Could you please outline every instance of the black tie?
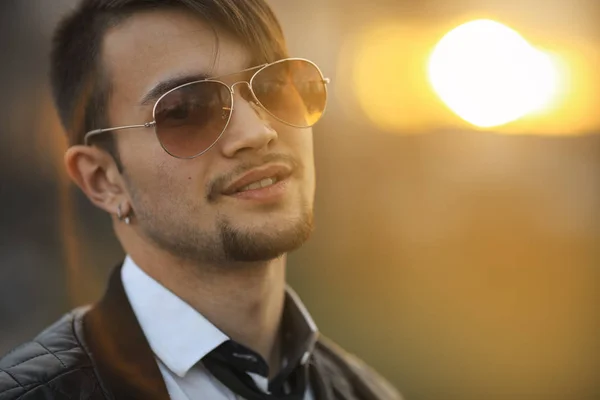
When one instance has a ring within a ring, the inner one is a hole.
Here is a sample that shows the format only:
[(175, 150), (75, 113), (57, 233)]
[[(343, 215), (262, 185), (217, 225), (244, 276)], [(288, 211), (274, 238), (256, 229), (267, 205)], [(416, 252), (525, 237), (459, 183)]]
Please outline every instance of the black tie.
[(284, 393), (283, 389), (283, 385), (272, 393), (268, 394), (259, 389), (252, 378), (244, 371), (234, 365), (217, 349), (204, 357), (202, 361), (204, 365), (211, 374), (234, 393), (247, 400), (302, 400), (307, 386), (307, 368), (303, 365), (298, 366), (292, 373), (288, 382), (290, 386), (290, 393)]

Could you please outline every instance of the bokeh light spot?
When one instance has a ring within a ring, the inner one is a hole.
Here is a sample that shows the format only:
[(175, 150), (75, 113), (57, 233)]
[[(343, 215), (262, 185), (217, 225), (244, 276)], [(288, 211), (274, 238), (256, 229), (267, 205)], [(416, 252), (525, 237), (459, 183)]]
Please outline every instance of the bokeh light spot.
[(464, 24), (454, 29), (444, 36), (434, 49), (429, 61), (429, 80), (435, 91), (447, 106), (464, 120), (478, 127), (487, 128), (503, 125), (516, 120), (528, 114), (542, 110), (549, 106), (556, 97), (558, 88), (558, 71), (551, 58), (543, 52), (533, 47), (517, 32), (500, 23), (490, 20), (476, 20)]

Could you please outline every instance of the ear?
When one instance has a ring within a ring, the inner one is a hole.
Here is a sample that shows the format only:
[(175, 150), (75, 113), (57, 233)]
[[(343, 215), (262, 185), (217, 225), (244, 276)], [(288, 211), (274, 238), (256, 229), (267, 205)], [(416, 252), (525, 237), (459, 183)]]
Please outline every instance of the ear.
[(113, 158), (105, 151), (93, 146), (87, 146), (77, 145), (69, 148), (66, 153), (64, 159), (67, 171), (70, 177), (80, 188), (83, 191), (93, 204), (111, 214), (116, 214), (118, 205), (129, 200), (125, 187), (123, 178)]

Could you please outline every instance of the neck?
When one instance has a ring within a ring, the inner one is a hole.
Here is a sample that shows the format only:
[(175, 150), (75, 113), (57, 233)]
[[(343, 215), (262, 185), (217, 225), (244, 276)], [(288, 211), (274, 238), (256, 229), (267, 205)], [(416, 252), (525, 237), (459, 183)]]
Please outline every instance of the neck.
[(285, 256), (277, 259), (258, 263), (233, 263), (229, 265), (199, 265), (177, 259), (162, 251), (154, 249), (150, 251), (146, 247), (142, 252), (129, 249), (129, 254), (140, 268), (195, 309), (233, 340), (257, 352), (268, 362), (272, 376), (276, 373), (280, 365), (280, 349), (279, 330), (285, 295)]

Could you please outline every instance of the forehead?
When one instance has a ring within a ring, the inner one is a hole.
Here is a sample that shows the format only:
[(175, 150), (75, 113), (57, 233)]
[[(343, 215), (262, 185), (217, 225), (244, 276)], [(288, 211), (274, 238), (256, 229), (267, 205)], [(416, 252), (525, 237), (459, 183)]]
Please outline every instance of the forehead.
[(111, 82), (113, 95), (122, 94), (130, 100), (137, 100), (148, 90), (159, 82), (174, 77), (205, 74), (211, 76), (229, 74), (248, 67), (251, 57), (249, 51), (229, 34), (219, 29), (214, 29), (206, 22), (191, 13), (176, 9), (162, 9), (135, 13), (117, 26), (109, 30), (104, 38), (102, 49), (102, 62)]

